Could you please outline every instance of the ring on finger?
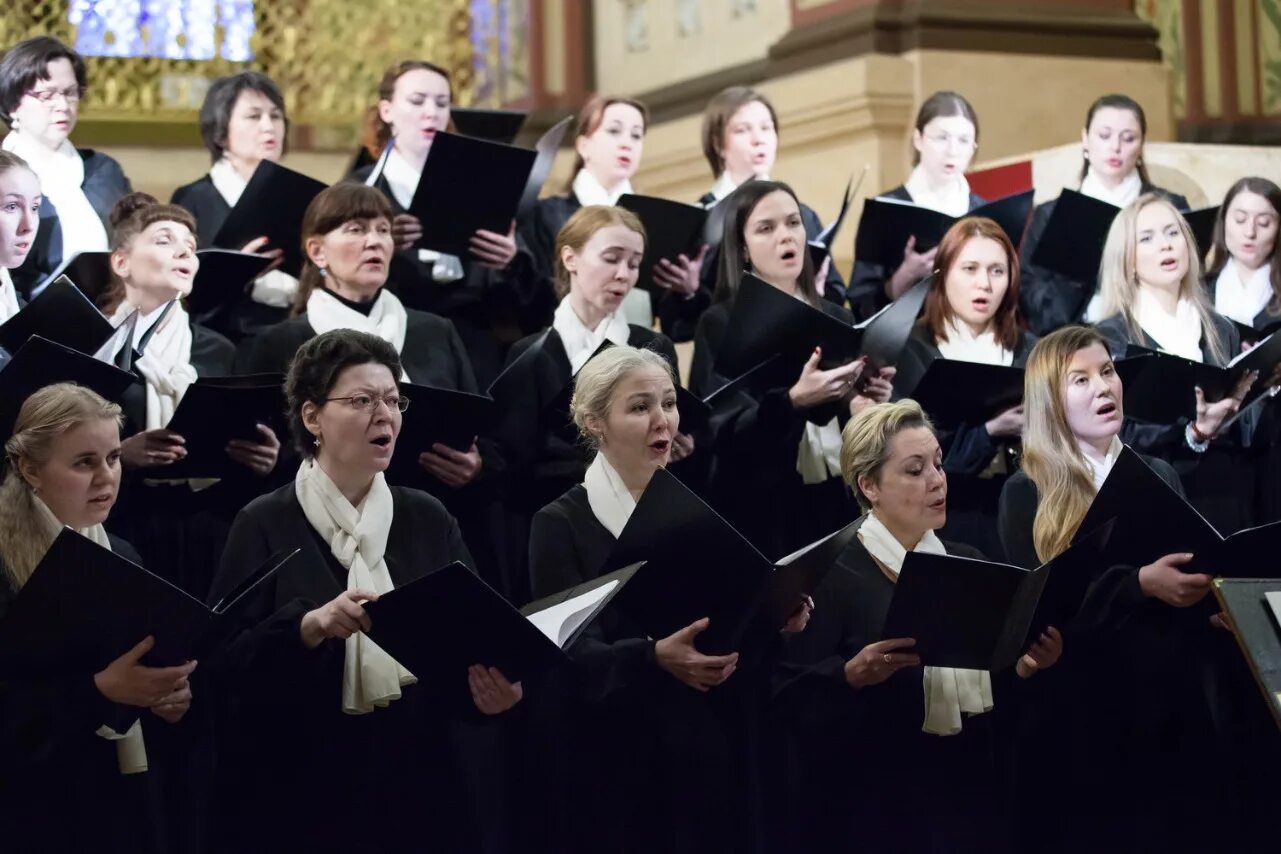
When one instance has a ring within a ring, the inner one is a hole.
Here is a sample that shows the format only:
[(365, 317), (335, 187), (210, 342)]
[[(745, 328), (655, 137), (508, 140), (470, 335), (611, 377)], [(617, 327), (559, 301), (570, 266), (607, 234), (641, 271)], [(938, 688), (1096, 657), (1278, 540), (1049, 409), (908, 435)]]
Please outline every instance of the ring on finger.
[(892, 664), (891, 654), (887, 652), (883, 654), (883, 659), (886, 664)]

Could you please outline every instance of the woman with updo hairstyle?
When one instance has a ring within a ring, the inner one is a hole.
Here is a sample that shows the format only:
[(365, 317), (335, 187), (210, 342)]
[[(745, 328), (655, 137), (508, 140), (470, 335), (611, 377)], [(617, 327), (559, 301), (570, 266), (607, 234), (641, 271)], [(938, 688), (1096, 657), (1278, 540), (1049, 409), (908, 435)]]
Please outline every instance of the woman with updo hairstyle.
[(0, 150), (0, 323), (5, 322), (19, 311), (22, 304), (9, 271), (22, 265), (33, 245), (39, 229), (42, 198), (39, 180), (24, 159), (11, 152)]
[[(379, 83), (377, 104), (369, 110), (364, 140), (367, 153), (377, 161), (386, 151), (386, 160), (358, 168), (349, 178), (376, 188), (388, 201), (393, 211), (392, 232), (395, 248), (390, 267), (389, 286), (407, 306), (446, 317), (455, 324), (479, 380), (486, 386), (499, 372), (505, 352), (515, 338), (523, 307), (534, 298), (529, 254), (520, 248), (515, 236), (515, 223), (500, 233), (481, 229), (471, 236), (469, 255), (462, 258), (416, 247), (423, 234), (421, 222), (408, 212), (437, 132), (452, 130), (453, 85), (447, 70), (426, 60), (406, 60), (388, 68)], [(448, 206), (452, 200), (440, 199), (435, 203)]]
[[(196, 235), (200, 248), (209, 248), (261, 162), (279, 163), (287, 148), (288, 122), (284, 97), (276, 83), (262, 72), (247, 70), (214, 80), (206, 92), (199, 119), (201, 137), (213, 163), (205, 176), (174, 191), (170, 202), (189, 210), (197, 223)], [(299, 283), (293, 276), (274, 268), (275, 264), (255, 280), (250, 291), (226, 311), (208, 319), (235, 342), (286, 318)], [(283, 247), (269, 247), (265, 237), (256, 237), (240, 249), (244, 252), (255, 253), (276, 259), (283, 257)]]
[(109, 250), (108, 217), (113, 205), (132, 189), (119, 163), (104, 152), (74, 147), (69, 139), (77, 124), (80, 105), (89, 87), (84, 59), (72, 49), (51, 36), (35, 36), (7, 48), (0, 59), (0, 117), (11, 129), (2, 142), (3, 150), (20, 156), (38, 176), (42, 192), (39, 232), (23, 263), (11, 273), (20, 297), (27, 299), (63, 262), (82, 252)]
[(456, 523), (438, 500), (418, 490), (387, 484), (385, 477), (409, 402), (397, 388), (402, 366), (393, 346), (373, 334), (338, 328), (310, 339), (299, 349), (284, 385), (291, 433), (303, 461), (292, 482), (249, 503), (236, 517), (209, 601), (221, 600), (273, 554), (300, 550), (263, 588), (222, 657), (221, 672), (228, 705), (220, 796), (227, 850), (435, 850), (457, 852), (512, 850), (498, 796), (503, 781), (491, 741), (499, 731), (476, 725), (515, 706), (523, 692), (481, 661), (450, 684), (424, 683), (363, 634), (372, 626), (362, 604), (455, 561), (473, 565)]
[[(759, 673), (734, 677), (739, 655), (704, 656), (695, 641), (708, 624), (706, 617), (665, 638), (654, 640), (613, 612), (605, 612), (568, 651), (575, 666), (567, 704), (543, 731), (576, 760), (564, 764), (574, 777), (555, 781), (566, 790), (550, 799), (572, 805), (574, 820), (563, 819), (565, 851), (756, 851), (763, 844), (759, 718), (765, 699)], [(530, 563), (534, 597), (540, 598), (598, 578), (614, 544), (655, 472), (668, 464), (679, 428), (674, 371), (663, 355), (621, 344), (590, 360), (575, 378), (571, 410), (582, 439), (596, 453), (582, 481), (535, 514), (530, 541)], [(798, 611), (785, 631), (801, 631), (810, 614), (807, 606)]]
[[(967, 217), (954, 224), (939, 243), (922, 317), (913, 330), (895, 376), (895, 387), (902, 397), (911, 394), (934, 359), (949, 359), (995, 365), (1022, 367), (1036, 339), (1022, 329), (1018, 314), (1019, 264), (1016, 251), (1001, 226), (988, 218)], [(995, 508), (1006, 478), (1016, 469), (1023, 422), (1021, 403), (996, 414), (984, 423), (964, 424), (938, 434), (949, 476), (949, 515), (942, 536), (969, 544), (996, 560), (1004, 554), (997, 531)]]
[(1009, 851), (1008, 783), (1002, 760), (1013, 734), (1004, 725), (1027, 680), (1058, 662), (1064, 645), (1057, 628), (1048, 627), (1011, 669), (997, 673), (921, 665), (912, 638), (883, 638), (882, 629), (908, 551), (984, 559), (972, 546), (940, 540), (934, 533), (946, 523), (949, 486), (942, 453), (927, 416), (914, 400), (873, 404), (851, 419), (844, 429), (841, 455), (842, 475), (865, 512), (858, 533), (814, 591), (814, 613), (807, 631), (789, 638), (776, 682), (774, 707), (797, 750), (796, 778), (786, 781), (792, 798), (788, 822), (805, 826), (808, 834), (797, 850), (926, 851)]
[[(170, 776), (165, 732), (184, 718), (193, 699), (189, 680), (198, 662), (156, 669), (139, 663), (155, 642), (142, 636), (99, 672), (49, 672), (37, 680), (0, 674), (0, 818), (10, 851), (175, 852), (179, 820), (166, 802), (181, 784)], [(54, 541), (66, 527), (136, 564), (142, 560), (128, 543), (102, 529), (117, 496), (121, 473), (120, 408), (81, 386), (65, 383), (44, 387), (25, 400), (6, 444), (4, 474), (0, 489), (0, 622)]]

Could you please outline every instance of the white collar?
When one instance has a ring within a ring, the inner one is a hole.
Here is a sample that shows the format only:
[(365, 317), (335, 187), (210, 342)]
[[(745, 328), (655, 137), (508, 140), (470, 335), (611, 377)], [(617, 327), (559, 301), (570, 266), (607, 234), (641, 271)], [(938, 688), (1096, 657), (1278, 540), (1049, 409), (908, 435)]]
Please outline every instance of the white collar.
[[(723, 171), (709, 190), (714, 204), (729, 196), (741, 185), (734, 182), (728, 171)], [(747, 180), (771, 180), (767, 174), (756, 174)]]
[(1082, 454), (1091, 472), (1096, 493), (1101, 488), (1124, 448), (1118, 436), (1114, 435), (1102, 460), (1097, 460), (1082, 449)]
[(621, 477), (608, 461), (603, 452), (598, 450), (585, 475), (584, 485), (592, 512), (605, 528), (616, 538), (620, 536), (637, 504)]
[(0, 324), (19, 312), (19, 306), (15, 287), (7, 268), (0, 267)]
[(1247, 326), (1252, 326), (1255, 318), (1273, 298), (1270, 262), (1251, 272), (1246, 270), (1229, 257), (1217, 279), (1215, 289), (1215, 311)]
[(587, 168), (581, 168), (575, 176), (572, 183), (572, 190), (573, 194), (583, 206), (596, 205), (612, 206), (617, 204), (618, 199), (624, 195), (634, 193), (629, 180), (622, 181), (612, 192), (607, 190), (603, 186), (590, 172)]
[(102, 216), (95, 210), (83, 191), (85, 176), (84, 160), (68, 139), (64, 140), (56, 150), (52, 150), (21, 132), (11, 132), (4, 139), (1, 147), (25, 159), (39, 179), (43, 195), (55, 209), (62, 236), (62, 259), (68, 259), (85, 252), (100, 252), (109, 250), (109, 240)]
[(913, 170), (904, 185), (914, 204), (954, 217), (961, 217), (969, 213), (970, 191), (968, 181), (963, 174), (956, 175), (954, 179), (938, 189), (931, 188), (926, 173), (919, 163)]
[(1085, 177), (1081, 182), (1080, 191), (1083, 195), (1089, 196), (1122, 208), (1139, 197), (1142, 191), (1142, 182), (1137, 169), (1126, 176), (1116, 188), (1110, 188), (1101, 181), (1092, 170), (1088, 170)]
[(1140, 285), (1137, 290), (1134, 311), (1138, 325), (1165, 351), (1195, 361), (1203, 361), (1203, 356), (1200, 344), (1203, 332), (1200, 314), (1191, 300), (1185, 297), (1180, 298), (1174, 315), (1169, 314), (1158, 299), (1146, 288)]
[(1014, 357), (1013, 351), (1004, 348), (997, 340), (993, 326), (976, 336), (968, 325), (955, 316), (946, 326), (947, 338), (936, 340), (936, 345), (944, 358), (986, 364), (1012, 366)]
[(247, 187), (248, 181), (240, 175), (228, 159), (225, 157), (213, 163), (209, 171), (209, 176), (215, 189), (230, 207), (234, 207)]
[(393, 145), (386, 160), (382, 174), (388, 185), (394, 198), (401, 207), (407, 210), (410, 206), (413, 200), (421, 174), (421, 170), (416, 169)]
[(568, 295), (555, 308), (553, 319), (553, 328), (560, 337), (571, 365), (571, 373), (576, 374), (606, 340), (618, 346), (626, 345), (630, 337), (630, 328), (619, 310), (602, 319), (595, 329), (589, 329), (573, 310)]

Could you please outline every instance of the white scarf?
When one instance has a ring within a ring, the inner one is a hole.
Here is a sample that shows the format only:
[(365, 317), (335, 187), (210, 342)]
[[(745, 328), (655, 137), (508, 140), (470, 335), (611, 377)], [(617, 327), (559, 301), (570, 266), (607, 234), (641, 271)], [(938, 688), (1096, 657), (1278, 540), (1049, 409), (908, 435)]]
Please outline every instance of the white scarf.
[(1080, 186), (1080, 192), (1084, 195), (1109, 203), (1119, 208), (1123, 208), (1136, 199), (1142, 193), (1142, 182), (1137, 169), (1128, 174), (1115, 188), (1109, 187), (1094, 174), (1093, 170), (1088, 170)]
[(840, 457), (842, 437), (838, 419), (834, 416), (827, 424), (817, 425), (807, 420), (798, 447), (796, 470), (801, 476), (804, 484), (811, 485), (825, 483), (829, 478), (841, 476)]
[[(104, 724), (94, 732), (99, 737), (115, 742), (119, 770), (122, 775), (142, 773), (149, 769), (143, 732), (138, 718), (124, 733), (119, 733)], [(32, 494), (32, 501), (36, 511), (38, 524), (50, 542), (62, 533), (65, 526), (39, 497)], [(110, 541), (102, 525), (98, 524), (89, 528), (73, 530), (100, 546), (111, 551)]]
[[(280, 270), (272, 270), (254, 280), (251, 298), (258, 303), (279, 308), (286, 308), (291, 305), (298, 286), (298, 279)], [(224, 157), (211, 166), (209, 174), (213, 186), (228, 205), (234, 208), (249, 183), (237, 172), (228, 159)]]
[(598, 451), (586, 471), (584, 482), (589, 504), (596, 518), (616, 539), (620, 536), (637, 504), (621, 477), (608, 461), (603, 453)]
[[(189, 317), (180, 303), (176, 302), (152, 334), (143, 353), (134, 363), (146, 382), (146, 407), (145, 430), (151, 430), (167, 426), (188, 387), (198, 379), (197, 371), (191, 364), (192, 332)], [(136, 344), (164, 310), (163, 305), (147, 316), (139, 318), (131, 347)], [(110, 319), (113, 325), (120, 325), (134, 310), (134, 306), (122, 301)]]
[(623, 195), (634, 193), (629, 180), (624, 180), (611, 191), (607, 190), (591, 173), (587, 168), (581, 168), (575, 176), (571, 187), (573, 194), (583, 206), (596, 205), (614, 206)]
[(953, 179), (937, 189), (931, 187), (927, 176), (922, 166), (918, 164), (913, 170), (904, 185), (914, 204), (954, 217), (963, 217), (970, 211), (970, 189), (967, 178), (962, 174), (955, 175)]
[(1102, 460), (1097, 460), (1089, 454), (1082, 452), (1090, 469), (1096, 493), (1102, 486), (1124, 448), (1123, 444), (1117, 436), (1114, 435)]
[(1215, 292), (1215, 311), (1246, 326), (1253, 326), (1255, 317), (1266, 307), (1273, 297), (1270, 262), (1250, 273), (1230, 256), (1218, 277)]
[(19, 306), (15, 287), (7, 268), (0, 267), (0, 323), (4, 322), (19, 312)]
[[(710, 208), (734, 192), (741, 184), (735, 183), (729, 172), (725, 170), (717, 179), (710, 190), (712, 201), (706, 206)], [(747, 180), (761, 180), (766, 181), (771, 180), (767, 174), (761, 173)]]
[[(387, 182), (393, 196), (402, 209), (408, 210), (413, 200), (422, 172), (413, 167), (399, 152), (393, 145), (389, 151), (383, 167), (382, 176)], [(456, 256), (425, 249), (419, 249), (417, 254), (420, 262), (433, 264), (432, 277), (434, 281), (446, 283), (462, 279), (464, 275), (461, 260)]]
[(1175, 315), (1169, 314), (1158, 299), (1146, 287), (1139, 285), (1134, 307), (1135, 317), (1140, 327), (1153, 339), (1163, 351), (1195, 361), (1203, 361), (1203, 356), (1200, 344), (1203, 333), (1201, 319), (1194, 303), (1186, 297), (1179, 298)]
[(976, 336), (967, 324), (954, 317), (946, 326), (947, 338), (937, 340), (936, 345), (945, 359), (995, 365), (1012, 366), (1014, 358), (1014, 352), (1005, 348), (997, 341), (993, 324), (983, 333)]
[(50, 201), (56, 211), (62, 234), (62, 260), (70, 259), (80, 253), (105, 251), (109, 249), (108, 235), (103, 220), (84, 194), (82, 187), (85, 177), (84, 160), (69, 140), (64, 140), (57, 150), (52, 150), (20, 131), (8, 133), (0, 147), (25, 159), (39, 179), (43, 196)]
[(576, 374), (606, 340), (620, 347), (629, 343), (630, 327), (619, 311), (607, 316), (599, 322), (595, 330), (589, 329), (572, 309), (569, 298), (565, 297), (558, 305), (553, 315), (553, 328), (560, 336), (571, 365), (571, 373)]
[(407, 313), (403, 305), (396, 296), (386, 289), (380, 291), (368, 316), (345, 305), (330, 293), (321, 288), (315, 288), (307, 300), (306, 311), (308, 323), (318, 335), (338, 329), (351, 329), (375, 335), (393, 346), (398, 354), (402, 352), (407, 330)]
[[(988, 712), (994, 707), (990, 675), (987, 671), (927, 666), (924, 670), (923, 685), (925, 705), (925, 717), (922, 728), (923, 732), (943, 736), (958, 734), (962, 728), (962, 714), (976, 715)], [(857, 533), (868, 553), (897, 577), (906, 556), (906, 550), (872, 511), (865, 518)], [(912, 551), (944, 555), (947, 549), (932, 531), (928, 531)]]
[[(329, 544), (332, 554), (348, 572), (347, 590), (363, 589), (382, 594), (394, 588), (384, 556), (394, 511), (392, 494), (382, 473), (376, 474), (367, 495), (358, 507), (353, 507), (315, 460), (309, 458), (302, 463), (295, 479), (295, 493), (307, 521)], [(365, 714), (386, 706), (401, 697), (401, 687), (417, 682), (417, 678), (360, 631), (346, 639), (342, 693), (343, 711), (348, 714)]]

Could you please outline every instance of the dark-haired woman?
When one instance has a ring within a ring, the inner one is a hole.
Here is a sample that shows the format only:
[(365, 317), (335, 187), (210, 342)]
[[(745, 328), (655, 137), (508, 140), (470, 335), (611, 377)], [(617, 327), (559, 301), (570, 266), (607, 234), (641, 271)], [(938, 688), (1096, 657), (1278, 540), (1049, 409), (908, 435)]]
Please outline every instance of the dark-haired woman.
[(11, 127), (1, 146), (25, 159), (40, 180), (43, 196), (38, 236), (24, 263), (11, 274), (20, 296), (25, 299), (65, 260), (86, 251), (108, 251), (109, 237), (106, 223), (113, 204), (132, 189), (118, 162), (102, 152), (75, 148), (68, 139), (77, 122), (79, 106), (87, 87), (85, 63), (80, 55), (51, 36), (38, 36), (9, 47), (0, 58), (0, 117)]
[[(189, 210), (197, 222), (196, 235), (201, 248), (210, 247), (261, 161), (278, 162), (285, 151), (288, 125), (284, 97), (274, 82), (261, 72), (244, 71), (212, 82), (200, 111), (200, 134), (213, 163), (207, 175), (175, 190), (170, 202)], [(218, 329), (235, 342), (285, 318), (297, 289), (297, 280), (283, 271), (272, 269), (257, 277), (250, 292), (216, 319)], [(264, 238), (256, 238), (241, 248), (246, 252), (258, 252), (278, 258), (283, 252), (282, 247), (268, 247)]]
[(279, 550), (302, 550), (266, 586), (222, 660), (232, 723), (222, 790), (228, 850), (509, 851), (500, 802), (486, 794), (502, 784), (482, 717), (500, 715), (521, 700), (521, 688), (481, 661), (448, 684), (421, 681), (362, 633), (372, 626), (362, 604), (452, 562), (472, 563), (456, 524), (438, 500), (418, 490), (389, 486), (384, 478), (401, 426), (403, 400), (396, 384), (404, 370), (393, 347), (376, 335), (338, 328), (305, 342), (293, 362), (285, 386), (293, 443), (304, 459), (293, 481), (249, 504), (236, 518), (210, 600), (236, 589), (253, 569)]
[(359, 168), (351, 177), (375, 187), (388, 199), (394, 212), (392, 228), (396, 251), (392, 258), (389, 285), (405, 305), (451, 319), (465, 347), (479, 383), (486, 388), (500, 370), (507, 347), (520, 336), (521, 309), (533, 296), (524, 289), (530, 285), (529, 256), (519, 249), (513, 228), (503, 233), (479, 230), (471, 238), (469, 256), (458, 257), (416, 247), (423, 233), (420, 221), (408, 212), (436, 134), (449, 129), (453, 90), (448, 71), (434, 64), (411, 59), (388, 68), (379, 85), (377, 105), (370, 110), (365, 143), (370, 154), (376, 158), (390, 145), (385, 162)]
[[(1083, 160), (1079, 190), (1082, 194), (1122, 208), (1143, 194), (1156, 193), (1166, 197), (1178, 209), (1187, 210), (1187, 199), (1151, 184), (1143, 159), (1143, 146), (1147, 129), (1145, 112), (1138, 103), (1126, 95), (1113, 94), (1100, 97), (1088, 109), (1082, 134)], [(1093, 323), (1103, 319), (1101, 295), (1092, 282), (1078, 282), (1065, 275), (1034, 265), (1031, 261), (1055, 207), (1056, 199), (1036, 206), (1021, 247), (1022, 277), (1021, 308), (1032, 332), (1041, 335), (1082, 319)]]
[[(785, 354), (797, 376), (790, 386), (755, 383), (719, 403), (712, 425), (716, 461), (709, 493), (722, 512), (768, 557), (779, 558), (841, 527), (857, 514), (841, 483), (839, 461), (840, 425), (852, 411), (876, 400), (889, 400), (892, 370), (869, 380), (864, 394), (854, 394), (864, 364), (859, 361), (825, 371), (819, 367), (822, 354), (817, 350), (800, 359)], [(818, 295), (798, 199), (785, 183), (753, 180), (734, 191), (726, 217), (717, 288), (717, 302), (700, 317), (689, 383), (692, 393), (705, 397), (731, 379), (717, 374), (714, 367), (718, 351), (727, 333), (733, 299), (745, 271), (832, 316), (852, 325), (850, 312)]]
[[(978, 117), (969, 102), (957, 92), (939, 91), (927, 98), (918, 111), (913, 134), (913, 170), (904, 184), (883, 194), (884, 198), (907, 202), (958, 218), (984, 204), (983, 198), (971, 192), (965, 174), (977, 149), (979, 138)], [(896, 299), (918, 281), (933, 272), (937, 248), (922, 252), (915, 251), (915, 236), (911, 236), (904, 247), (902, 263), (892, 271), (879, 264), (856, 260), (848, 294), (849, 303), (856, 316), (865, 319)]]

